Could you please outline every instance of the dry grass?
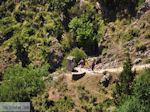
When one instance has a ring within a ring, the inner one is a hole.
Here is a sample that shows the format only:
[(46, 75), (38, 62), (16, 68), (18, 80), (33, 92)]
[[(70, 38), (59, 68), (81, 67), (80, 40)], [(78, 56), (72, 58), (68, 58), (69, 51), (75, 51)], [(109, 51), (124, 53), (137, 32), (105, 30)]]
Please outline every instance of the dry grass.
[[(67, 96), (71, 98), (74, 102), (76, 106), (74, 107), (77, 108), (81, 111), (83, 111), (82, 106), (82, 102), (80, 97), (82, 93), (85, 93), (88, 97), (92, 97), (91, 96), (97, 99), (97, 103), (101, 103), (107, 99), (112, 99), (112, 91), (114, 87), (114, 84), (110, 84), (108, 88), (101, 87), (103, 86), (99, 84), (99, 83), (101, 76), (102, 75), (92, 75), (88, 74), (83, 77), (80, 79), (76, 81), (71, 80), (70, 74), (67, 74), (64, 78), (57, 81), (59, 82), (55, 82), (55, 84), (49, 88), (49, 99), (56, 100), (57, 100), (62, 97)], [(85, 89), (80, 89), (80, 88), (84, 88)]]

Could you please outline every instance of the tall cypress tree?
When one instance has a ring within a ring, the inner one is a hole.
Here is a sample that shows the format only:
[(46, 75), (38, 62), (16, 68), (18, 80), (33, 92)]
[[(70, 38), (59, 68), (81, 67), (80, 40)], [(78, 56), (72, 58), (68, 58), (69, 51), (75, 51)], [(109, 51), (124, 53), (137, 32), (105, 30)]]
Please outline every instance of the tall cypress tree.
[(128, 95), (131, 95), (132, 93), (132, 83), (134, 79), (135, 74), (136, 73), (132, 72), (132, 65), (131, 60), (128, 52), (126, 55), (127, 56), (126, 60), (123, 65), (123, 70), (120, 75), (119, 78), (118, 82), (116, 84), (116, 89), (114, 93), (115, 97), (115, 99), (116, 103), (120, 103), (122, 99)]

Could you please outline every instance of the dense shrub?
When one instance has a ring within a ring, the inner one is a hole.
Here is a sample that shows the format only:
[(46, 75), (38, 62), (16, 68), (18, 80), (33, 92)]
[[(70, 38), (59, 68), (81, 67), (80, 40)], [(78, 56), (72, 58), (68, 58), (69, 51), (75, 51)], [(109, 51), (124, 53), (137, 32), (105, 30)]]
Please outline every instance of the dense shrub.
[(71, 7), (76, 1), (77, 0), (50, 0), (48, 1), (49, 3), (49, 10), (63, 11)]
[(131, 28), (126, 31), (121, 33), (121, 36), (122, 40), (126, 42), (126, 41), (130, 41), (131, 40), (135, 37), (138, 37), (139, 35), (139, 29), (137, 28)]
[(62, 65), (65, 69), (66, 68), (68, 64), (68, 62), (66, 58), (68, 57), (66, 56), (74, 56), (75, 58), (75, 64), (79, 64), (77, 63), (82, 59), (87, 57), (86, 53), (81, 49), (77, 48), (73, 48), (75, 49), (72, 49), (68, 55), (67, 54), (62, 63)]
[(61, 44), (64, 50), (64, 51), (68, 51), (72, 48), (74, 44), (72, 36), (70, 33), (65, 33), (63, 36), (62, 41), (61, 39)]
[(149, 101), (150, 95), (150, 79), (149, 81), (150, 77), (150, 70), (144, 70), (146, 71), (141, 74), (140, 75), (135, 81), (133, 86), (133, 90), (135, 98), (139, 99), (139, 101), (145, 105), (149, 105), (150, 107), (150, 99)]
[(69, 55), (72, 56), (76, 57), (75, 58), (76, 63), (77, 63), (82, 59), (87, 57), (86, 53), (81, 49), (77, 48), (73, 48), (75, 49), (72, 49)]
[(19, 65), (15, 65), (10, 67), (5, 71), (3, 80), (1, 85), (0, 86), (0, 101), (9, 101), (7, 102), (14, 101), (23, 102), (30, 101), (31, 99), (31, 97), (36, 96), (44, 87), (44, 83), (42, 79), (42, 76), (44, 76), (48, 74), (47, 69), (48, 69), (47, 65), (40, 68), (37, 68), (35, 69), (31, 67), (27, 68), (23, 68)]
[(140, 111), (140, 109), (141, 105), (140, 105), (138, 100), (135, 98), (129, 98), (118, 108), (117, 112), (143, 112), (142, 110)]
[(138, 0), (138, 8), (142, 6), (144, 4), (145, 0)]
[(73, 18), (69, 24), (70, 32), (73, 33), (73, 36), (76, 43), (78, 47), (83, 47), (83, 48), (86, 52), (86, 53), (90, 54), (94, 54), (97, 50), (98, 38), (99, 36), (97, 35), (97, 31), (95, 31), (99, 29), (94, 27), (96, 26), (90, 21), (90, 18), (91, 20), (90, 15), (86, 14), (83, 14), (82, 16), (78, 18), (78, 17)]
[(149, 101), (150, 93), (150, 79), (149, 81), (150, 75), (150, 70), (145, 70), (142, 74), (141, 73), (139, 77), (138, 75), (138, 78), (134, 81), (133, 88), (133, 94), (132, 96), (128, 96), (120, 106), (118, 107), (117, 112), (149, 112), (150, 110), (150, 99)]

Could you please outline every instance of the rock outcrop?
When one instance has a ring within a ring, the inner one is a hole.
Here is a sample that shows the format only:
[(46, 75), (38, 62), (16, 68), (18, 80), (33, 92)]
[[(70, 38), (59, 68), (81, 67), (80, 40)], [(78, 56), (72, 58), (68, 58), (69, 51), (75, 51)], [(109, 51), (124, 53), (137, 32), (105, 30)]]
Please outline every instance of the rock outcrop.
[(150, 0), (145, 0), (145, 2), (142, 7), (141, 7), (137, 13), (137, 18), (140, 18), (146, 11), (150, 10)]

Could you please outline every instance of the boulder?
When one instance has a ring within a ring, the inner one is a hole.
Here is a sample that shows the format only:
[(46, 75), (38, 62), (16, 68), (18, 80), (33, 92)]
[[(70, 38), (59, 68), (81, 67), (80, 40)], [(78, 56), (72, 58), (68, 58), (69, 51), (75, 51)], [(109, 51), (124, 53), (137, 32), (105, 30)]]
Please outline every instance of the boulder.
[(140, 58), (138, 58), (134, 60), (133, 63), (134, 64), (138, 64), (143, 61), (142, 60), (141, 58)]
[(101, 63), (101, 57), (97, 57), (96, 61), (96, 65), (97, 64)]
[(109, 87), (108, 86), (112, 78), (111, 74), (105, 71), (103, 74), (104, 74), (101, 80), (100, 79), (100, 83), (105, 87)]
[(86, 73), (84, 72), (72, 72), (72, 80), (78, 80), (85, 76)]

